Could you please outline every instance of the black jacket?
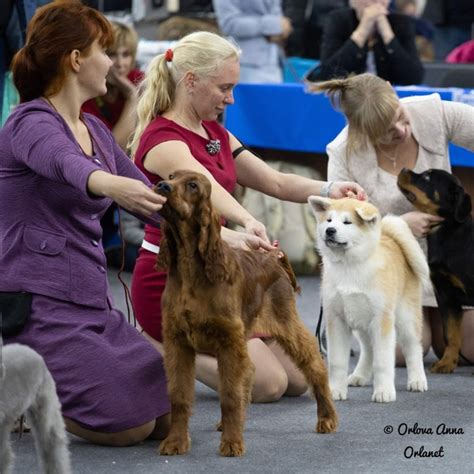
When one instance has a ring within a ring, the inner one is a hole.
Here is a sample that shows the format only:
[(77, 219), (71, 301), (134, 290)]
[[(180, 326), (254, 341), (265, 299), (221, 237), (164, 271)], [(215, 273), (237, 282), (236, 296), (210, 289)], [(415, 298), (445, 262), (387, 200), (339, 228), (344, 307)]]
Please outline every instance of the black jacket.
[[(312, 81), (343, 77), (351, 73), (359, 74), (366, 72), (368, 48), (366, 44), (362, 49), (349, 37), (357, 27), (359, 22), (354, 9), (347, 8), (333, 11), (328, 16), (324, 27), (321, 51), (321, 63), (318, 69), (310, 72), (307, 78)], [(417, 50), (415, 42), (415, 27), (414, 22), (410, 17), (399, 14), (389, 14), (388, 19), (395, 35), (394, 39), (385, 46), (381, 37), (377, 35), (373, 51), (378, 76), (389, 81), (395, 85), (403, 85), (418, 84), (422, 82), (424, 71)]]

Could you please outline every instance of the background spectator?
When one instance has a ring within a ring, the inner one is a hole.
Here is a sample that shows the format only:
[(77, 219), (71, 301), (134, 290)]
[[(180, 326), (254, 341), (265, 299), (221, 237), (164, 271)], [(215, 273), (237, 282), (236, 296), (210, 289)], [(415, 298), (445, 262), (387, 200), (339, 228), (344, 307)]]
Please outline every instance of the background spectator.
[[(135, 62), (138, 43), (138, 35), (132, 27), (119, 22), (111, 22), (114, 36), (114, 43), (107, 53), (112, 60), (113, 64), (107, 76), (107, 90), (106, 94), (86, 102), (82, 108), (83, 112), (91, 113), (103, 121), (112, 133), (123, 150), (127, 150), (127, 142), (134, 129), (136, 122), (136, 108), (138, 100), (138, 84), (143, 76), (142, 72), (135, 68)], [(118, 232), (118, 208), (114, 202), (101, 219), (103, 231), (102, 243), (105, 248), (108, 264), (121, 267), (121, 259), (122, 255), (120, 238)], [(128, 225), (130, 221), (126, 220), (122, 224), (122, 231)]]
[(449, 53), (446, 59), (446, 62), (451, 63), (474, 63), (474, 40), (470, 40), (462, 44)]
[[(416, 0), (395, 0), (395, 11), (402, 14), (405, 14), (413, 18), (415, 22), (415, 32), (416, 36), (415, 38), (416, 44), (421, 60), (426, 61), (430, 61), (434, 59), (434, 26), (428, 20), (420, 18), (421, 13), (419, 2)], [(420, 6), (424, 8), (424, 4)]]
[(114, 44), (107, 53), (114, 63), (107, 77), (107, 93), (103, 96), (87, 101), (83, 106), (82, 110), (96, 116), (102, 120), (112, 132), (118, 144), (125, 150), (127, 149), (127, 142), (134, 129), (136, 122), (136, 107), (138, 100), (138, 93), (137, 86), (143, 76), (142, 72), (135, 68), (135, 64), (138, 41), (138, 36), (133, 27), (117, 22), (112, 22), (114, 37)]
[(424, 17), (432, 22), (435, 26), (435, 34), (434, 38), (435, 52), (435, 59), (440, 60), (444, 60), (449, 53), (456, 47), (472, 38), (472, 29), (474, 21), (474, 0), (427, 0)]
[(283, 0), (283, 11), (286, 16), (290, 18), (294, 29), (288, 38), (286, 50), (289, 56), (298, 56), (308, 58), (319, 59), (323, 27), (326, 17), (330, 11), (340, 8), (348, 7), (348, 0)]
[(241, 82), (257, 82), (277, 83), (282, 81), (281, 61), (283, 53), (282, 47), (285, 43), (292, 30), (291, 20), (283, 15), (281, 5), (281, 0), (213, 0), (214, 8), (219, 26), (224, 35), (234, 37), (242, 51), (240, 75)]
[(389, 0), (350, 0), (350, 8), (335, 10), (328, 15), (324, 28), (321, 52), (321, 62), (320, 67), (310, 72), (307, 80), (314, 81), (346, 76), (351, 73), (371, 72), (395, 84), (401, 85), (416, 84), (421, 83), (423, 76), (423, 68), (415, 45), (415, 29), (413, 20), (405, 15), (394, 13), (389, 13), (388, 8)]

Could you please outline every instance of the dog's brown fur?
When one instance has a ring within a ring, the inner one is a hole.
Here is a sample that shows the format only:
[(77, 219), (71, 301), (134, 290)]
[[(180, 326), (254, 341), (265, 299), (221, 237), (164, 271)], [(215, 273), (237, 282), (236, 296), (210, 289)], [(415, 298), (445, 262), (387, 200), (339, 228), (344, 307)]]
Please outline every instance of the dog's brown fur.
[(221, 240), (219, 218), (210, 203), (211, 185), (205, 175), (190, 171), (178, 171), (168, 180), (158, 184), (155, 190), (168, 198), (161, 212), (165, 220), (158, 263), (159, 267), (168, 269), (168, 278), (162, 301), (164, 345), (164, 358), (171, 404), (171, 426), (169, 436), (160, 444), (160, 453), (165, 455), (184, 454), (190, 447), (188, 425), (193, 399), (196, 352), (214, 353), (218, 362), (222, 436), (219, 453), (224, 456), (242, 456), (245, 451), (243, 432), (246, 405), (249, 403), (254, 369), (247, 351), (247, 339), (252, 332), (262, 331), (273, 336), (285, 350), (304, 374), (317, 399), (318, 420), (315, 431), (322, 433), (334, 432), (338, 423), (336, 412), (329, 392), (327, 372), (315, 340), (298, 317), (295, 302), (296, 279), (286, 257), (279, 259), (276, 251), (267, 253), (232, 249)]

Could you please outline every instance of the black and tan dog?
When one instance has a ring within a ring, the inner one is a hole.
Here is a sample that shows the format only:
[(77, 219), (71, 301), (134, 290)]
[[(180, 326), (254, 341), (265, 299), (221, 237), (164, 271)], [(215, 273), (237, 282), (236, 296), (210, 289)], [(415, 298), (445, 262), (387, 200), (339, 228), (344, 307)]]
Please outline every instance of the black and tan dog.
[(398, 178), (398, 186), (405, 196), (419, 211), (443, 217), (443, 221), (436, 225), (427, 236), (430, 274), (443, 323), (446, 346), (443, 356), (432, 368), (431, 372), (448, 373), (453, 371), (458, 363), (461, 340), (462, 305), (474, 306), (474, 230), (471, 212), (471, 198), (464, 190), (457, 178), (444, 170), (430, 169), (420, 174), (403, 168)]

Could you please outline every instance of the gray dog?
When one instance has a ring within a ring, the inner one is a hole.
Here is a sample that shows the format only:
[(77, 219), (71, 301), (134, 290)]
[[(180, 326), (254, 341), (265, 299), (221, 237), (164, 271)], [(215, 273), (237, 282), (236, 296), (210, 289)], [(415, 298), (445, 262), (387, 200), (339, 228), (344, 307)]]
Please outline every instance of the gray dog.
[(41, 356), (29, 347), (18, 344), (11, 344), (3, 347), (3, 368), (2, 364), (2, 350), (0, 346), (0, 474), (11, 474), (13, 467), (13, 454), (10, 443), (10, 433), (16, 419), (26, 412), (35, 440), (37, 454), (43, 472), (47, 474), (67, 474), (71, 472), (71, 468), (64, 422), (61, 413), (61, 406), (57, 396), (54, 382)]

